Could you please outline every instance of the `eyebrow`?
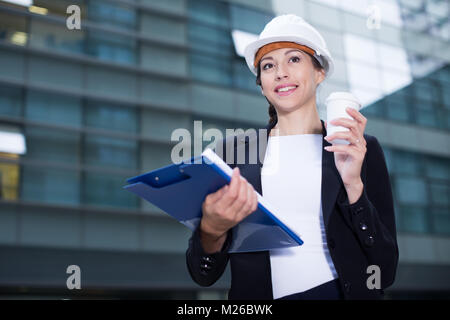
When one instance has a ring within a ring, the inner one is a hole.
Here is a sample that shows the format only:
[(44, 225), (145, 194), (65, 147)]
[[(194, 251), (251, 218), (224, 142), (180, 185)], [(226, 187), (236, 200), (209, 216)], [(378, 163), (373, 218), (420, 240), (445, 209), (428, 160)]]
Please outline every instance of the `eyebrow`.
[[(301, 50), (297, 49), (291, 49), (293, 50), (289, 50), (285, 52), (285, 56), (286, 55), (292, 52), (302, 52)], [(267, 57), (266, 57), (260, 60), (260, 63), (262, 63), (262, 61), (266, 59), (270, 59), (272, 60), (274, 59), (270, 56), (269, 56)]]

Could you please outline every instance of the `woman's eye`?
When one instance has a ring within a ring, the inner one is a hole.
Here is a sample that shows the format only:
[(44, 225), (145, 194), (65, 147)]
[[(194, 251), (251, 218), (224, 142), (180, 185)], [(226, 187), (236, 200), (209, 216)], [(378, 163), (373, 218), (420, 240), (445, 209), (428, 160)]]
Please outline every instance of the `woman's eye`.
[(300, 60), (300, 58), (296, 56), (293, 57), (292, 56), (290, 60), (294, 62), (299, 62)]
[(270, 63), (268, 63), (263, 66), (263, 70), (266, 70), (272, 67), (272, 64)]

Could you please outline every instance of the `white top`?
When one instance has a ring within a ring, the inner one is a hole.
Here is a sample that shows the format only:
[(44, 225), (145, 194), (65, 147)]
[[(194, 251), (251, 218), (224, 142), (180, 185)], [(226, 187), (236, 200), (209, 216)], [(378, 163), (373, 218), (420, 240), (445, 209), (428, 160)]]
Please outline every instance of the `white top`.
[(271, 273), (274, 299), (288, 295), (305, 291), (337, 278), (337, 274), (329, 253), (328, 249), (323, 221), (321, 199), (322, 157), (322, 134), (302, 134), (294, 135), (269, 137), (261, 175), (263, 197), (267, 199), (290, 228), (305, 241), (303, 245), (291, 248), (270, 250)]

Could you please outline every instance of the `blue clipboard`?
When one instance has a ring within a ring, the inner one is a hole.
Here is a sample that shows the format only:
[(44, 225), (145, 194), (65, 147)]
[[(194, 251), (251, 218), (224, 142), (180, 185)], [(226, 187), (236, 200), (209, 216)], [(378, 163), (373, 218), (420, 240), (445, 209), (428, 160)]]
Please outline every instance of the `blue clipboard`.
[[(192, 158), (179, 164), (172, 164), (126, 180), (130, 184), (123, 187), (158, 207), (193, 231), (199, 226), (202, 213), (201, 208), (204, 200), (208, 194), (216, 191), (226, 184), (230, 184), (232, 169), (210, 149), (206, 149), (201, 156)], [(256, 211), (251, 214), (233, 228), (233, 237), (229, 251), (230, 253), (260, 251), (303, 245), (301, 238), (297, 235), (275, 216), (269, 209), (269, 205), (258, 193), (258, 206)]]

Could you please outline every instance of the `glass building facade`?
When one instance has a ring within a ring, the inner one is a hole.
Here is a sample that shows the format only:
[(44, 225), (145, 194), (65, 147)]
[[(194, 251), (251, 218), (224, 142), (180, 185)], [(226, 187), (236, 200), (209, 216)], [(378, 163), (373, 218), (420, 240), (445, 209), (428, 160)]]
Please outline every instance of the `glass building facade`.
[[(172, 132), (179, 127), (194, 131), (194, 121), (201, 120), (203, 129), (247, 128), (264, 126), (268, 122), (267, 104), (244, 60), (236, 51), (238, 44), (233, 31), (257, 34), (276, 14), (293, 13), (303, 17), (322, 33), (335, 60), (335, 73), (319, 87), (317, 98), (320, 117), (326, 120), (323, 103), (332, 91), (351, 91), (361, 99), (368, 122), (366, 132), (377, 137), (385, 153), (394, 194), (400, 254), (400, 262), (396, 282), (387, 292), (386, 298), (450, 297), (450, 77), (450, 5), (448, 1), (398, 0), (333, 1), (247, 0), (47, 0), (19, 1), (0, 1), (0, 134), (13, 134), (25, 140), (25, 150), (11, 152), (4, 138), (0, 143), (0, 290), (5, 296), (69, 297), (79, 295), (86, 297), (201, 298), (224, 298), (229, 285), (229, 270), (212, 288), (200, 288), (189, 278), (184, 255), (190, 231), (154, 207), (122, 189), (128, 177), (169, 164), (172, 147), (178, 142), (171, 139)], [(82, 269), (82, 290), (77, 293), (66, 288), (66, 268), (74, 263)], [(70, 30), (66, 24), (69, 5), (78, 5), (81, 13), (81, 29)]]

